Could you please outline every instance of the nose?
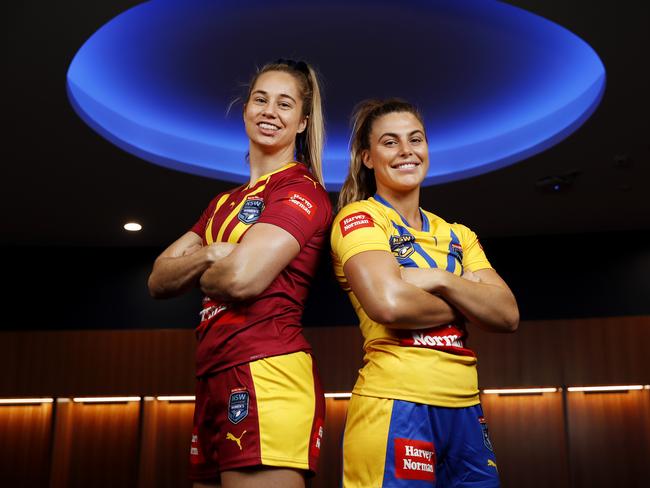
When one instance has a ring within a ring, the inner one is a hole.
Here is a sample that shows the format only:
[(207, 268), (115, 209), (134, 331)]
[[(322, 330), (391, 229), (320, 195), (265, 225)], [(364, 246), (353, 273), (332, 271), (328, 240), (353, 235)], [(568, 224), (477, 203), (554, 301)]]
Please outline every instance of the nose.
[(413, 152), (411, 146), (408, 141), (401, 140), (399, 144), (400, 156), (408, 156), (412, 154), (413, 154)]
[(263, 107), (262, 114), (263, 116), (269, 118), (274, 118), (277, 116), (275, 108), (275, 105), (272, 103), (268, 103)]

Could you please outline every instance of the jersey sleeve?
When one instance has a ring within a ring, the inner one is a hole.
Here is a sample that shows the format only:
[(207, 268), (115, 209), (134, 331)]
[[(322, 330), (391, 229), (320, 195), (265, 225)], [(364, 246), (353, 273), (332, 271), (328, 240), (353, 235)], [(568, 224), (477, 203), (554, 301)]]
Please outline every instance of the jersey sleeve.
[(266, 223), (276, 225), (291, 234), (298, 242), (301, 248), (319, 231), (325, 231), (331, 220), (331, 205), (326, 192), (320, 184), (302, 174), (299, 178), (293, 178), (282, 182), (276, 186), (266, 200), (264, 210), (257, 223)]
[(350, 204), (343, 208), (335, 218), (331, 229), (331, 246), (333, 255), (342, 267), (350, 257), (365, 251), (378, 250), (391, 252), (387, 236), (384, 219), (369, 206), (362, 201)]
[(463, 268), (465, 268), (472, 272), (482, 269), (493, 268), (488, 260), (476, 234), (467, 227), (460, 224), (455, 224), (461, 237), (461, 242), (463, 250), (463, 261), (462, 259)]

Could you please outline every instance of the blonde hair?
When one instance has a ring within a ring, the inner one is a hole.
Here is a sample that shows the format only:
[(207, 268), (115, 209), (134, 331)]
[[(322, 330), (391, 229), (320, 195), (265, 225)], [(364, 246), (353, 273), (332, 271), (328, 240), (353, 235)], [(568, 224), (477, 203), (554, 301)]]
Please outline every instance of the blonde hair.
[(369, 198), (377, 192), (374, 171), (363, 164), (363, 151), (370, 149), (370, 136), (374, 122), (384, 115), (397, 112), (407, 112), (412, 114), (424, 125), (423, 118), (415, 105), (398, 98), (392, 98), (384, 100), (374, 99), (365, 100), (356, 105), (351, 118), (352, 132), (350, 140), (350, 163), (348, 173), (339, 194), (337, 208), (339, 210), (349, 203)]
[(322, 155), (325, 138), (325, 131), (320, 86), (317, 73), (315, 69), (303, 61), (298, 61), (279, 59), (260, 68), (247, 85), (248, 90), (245, 99), (247, 104), (252, 90), (258, 78), (264, 73), (271, 71), (280, 71), (292, 75), (297, 82), (302, 96), (303, 116), (307, 118), (306, 128), (302, 133), (298, 133), (295, 140), (296, 158), (299, 162), (304, 163), (320, 184), (324, 186), (324, 182), (322, 174)]

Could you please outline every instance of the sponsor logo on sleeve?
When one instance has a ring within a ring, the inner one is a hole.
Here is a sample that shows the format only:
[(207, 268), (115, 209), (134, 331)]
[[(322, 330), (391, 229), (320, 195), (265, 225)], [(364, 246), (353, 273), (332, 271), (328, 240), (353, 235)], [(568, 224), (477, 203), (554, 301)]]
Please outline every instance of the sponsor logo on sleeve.
[(244, 203), (238, 215), (238, 219), (245, 224), (253, 224), (258, 220), (264, 209), (264, 201), (262, 197), (254, 196), (249, 196)]
[(345, 217), (339, 222), (341, 229), (342, 236), (344, 237), (353, 231), (361, 228), (368, 227), (374, 227), (374, 222), (371, 216), (364, 212), (358, 212), (349, 215)]
[(244, 388), (236, 388), (231, 391), (228, 404), (228, 418), (231, 423), (238, 424), (248, 416), (249, 408), (249, 392)]
[(310, 220), (314, 217), (317, 207), (313, 202), (304, 195), (300, 193), (294, 192), (289, 192), (287, 201), (285, 199), (285, 203), (290, 206), (298, 209), (304, 213), (306, 217)]
[(394, 438), (395, 467), (395, 477), (399, 479), (414, 480), (420, 480), (432, 482), (435, 480), (435, 466), (436, 458), (433, 443), (421, 440), (416, 440), (401, 438)]

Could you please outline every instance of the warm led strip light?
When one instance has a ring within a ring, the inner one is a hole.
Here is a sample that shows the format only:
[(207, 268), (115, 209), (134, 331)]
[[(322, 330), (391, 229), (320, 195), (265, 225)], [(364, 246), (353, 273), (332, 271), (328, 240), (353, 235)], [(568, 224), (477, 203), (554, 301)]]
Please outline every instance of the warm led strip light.
[(348, 399), (352, 396), (350, 392), (339, 392), (337, 393), (326, 393), (324, 394), (325, 398), (344, 399)]
[(52, 398), (0, 398), (0, 404), (5, 405), (19, 405), (36, 404), (51, 403), (55, 400)]
[(553, 387), (545, 387), (541, 388), (522, 388), (500, 389), (486, 389), (481, 391), (485, 394), (499, 394), (503, 395), (514, 394), (531, 394), (552, 393), (556, 392), (560, 389)]
[(180, 395), (172, 396), (174, 395), (170, 395), (168, 396), (158, 396), (157, 395), (156, 400), (160, 401), (179, 402), (191, 402), (195, 401), (195, 396), (193, 395)]
[(76, 397), (72, 400), (77, 403), (115, 403), (134, 402), (142, 400), (140, 396), (130, 396), (126, 397)]
[(642, 385), (625, 385), (621, 386), (596, 386), (574, 387), (568, 387), (568, 392), (595, 392), (618, 391), (641, 390), (645, 387)]

